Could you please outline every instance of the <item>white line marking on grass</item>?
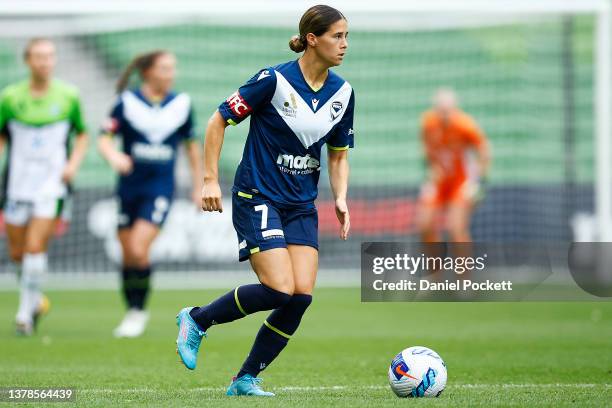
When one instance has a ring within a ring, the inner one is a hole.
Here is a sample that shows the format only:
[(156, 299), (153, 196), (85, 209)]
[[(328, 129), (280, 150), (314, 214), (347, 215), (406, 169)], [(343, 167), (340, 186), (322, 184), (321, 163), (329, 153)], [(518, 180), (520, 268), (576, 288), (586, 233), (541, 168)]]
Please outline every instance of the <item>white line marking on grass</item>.
[[(473, 389), (517, 388), (521, 389), (544, 388), (612, 388), (612, 384), (578, 383), (523, 384), (511, 384), (449, 384), (448, 389), (460, 388)], [(361, 389), (380, 390), (389, 388), (389, 385), (372, 385), (358, 386), (338, 385), (336, 386), (298, 386), (270, 387), (270, 389), (278, 391), (342, 391), (354, 389)], [(77, 392), (90, 393), (156, 393), (161, 391), (161, 389), (149, 388), (113, 389), (80, 389), (76, 388)], [(225, 391), (227, 387), (196, 387), (196, 388), (168, 390), (163, 391), (176, 392), (204, 392)]]

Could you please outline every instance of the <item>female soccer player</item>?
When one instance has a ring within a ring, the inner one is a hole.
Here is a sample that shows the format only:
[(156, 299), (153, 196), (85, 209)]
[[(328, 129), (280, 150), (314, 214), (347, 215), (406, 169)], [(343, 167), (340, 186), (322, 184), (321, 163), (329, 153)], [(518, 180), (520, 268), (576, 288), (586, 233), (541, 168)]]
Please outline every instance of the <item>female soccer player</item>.
[[(485, 177), (489, 167), (490, 155), (487, 139), (476, 123), (470, 116), (459, 109), (454, 91), (447, 89), (439, 89), (434, 96), (434, 108), (423, 113), (421, 135), (429, 168), (428, 179), (421, 189), (419, 219), (419, 226), (422, 242), (437, 242), (441, 238), (436, 227), (436, 219), (440, 212), (446, 211), (446, 219), (449, 238), (452, 242), (471, 242), (469, 228), (471, 214), (480, 192), (480, 180)], [(471, 164), (469, 155), (472, 151), (476, 153), (476, 162)]]
[[(7, 141), (9, 149), (4, 188), (4, 210), (8, 239), (9, 255), (20, 274), (20, 296), (19, 307), (16, 317), (17, 334), (31, 335), (39, 317), (48, 311), (49, 305), (48, 299), (41, 293), (41, 284), (47, 270), (47, 248), (68, 193), (69, 187), (85, 155), (88, 141), (79, 98), (78, 90), (72, 86), (53, 78), (53, 73), (56, 63), (56, 50), (53, 42), (45, 38), (36, 38), (29, 41), (25, 49), (24, 58), (30, 70), (30, 78), (7, 87), (0, 98), (0, 154)], [(69, 140), (72, 133), (76, 133), (76, 140)]]
[[(185, 93), (172, 92), (176, 62), (175, 55), (166, 51), (154, 51), (136, 57), (128, 66), (118, 82), (117, 90), (119, 97), (104, 127), (98, 145), (101, 154), (120, 175), (118, 187), (119, 206), (118, 233), (122, 249), (122, 289), (129, 311), (114, 332), (115, 337), (136, 337), (144, 333), (149, 314), (144, 310), (150, 286), (151, 266), (149, 258), (149, 250), (168, 214), (174, 191), (174, 170), (177, 151), (180, 141), (185, 142), (191, 169), (193, 183), (192, 200), (200, 207), (201, 160), (193, 129), (193, 112), (190, 97)], [(126, 90), (133, 71), (137, 71), (142, 81), (140, 88)], [(118, 151), (111, 137), (117, 134), (122, 136), (124, 150)]]
[(227, 395), (274, 396), (260, 388), (258, 374), (278, 356), (296, 330), (306, 309), (310, 305), (318, 266), (317, 211), (314, 204), (320, 170), (321, 147), (327, 143), (329, 175), (342, 239), (347, 239), (350, 225), (346, 200), (349, 171), (347, 149), (353, 146), (353, 118), (354, 96), (352, 87), (328, 68), (342, 64), (347, 48), (347, 22), (342, 13), (331, 7), (319, 5), (308, 9), (302, 17), (299, 26), (299, 35), (292, 38), (289, 44), (292, 51), (305, 53), (297, 60), (261, 70), (220, 105), (208, 122), (205, 140), (205, 174), (201, 205), (205, 211), (222, 211), (222, 197), (218, 177), (218, 162), (226, 125), (236, 125), (250, 115), (250, 128), (241, 163), (237, 170), (232, 191), (232, 216), (238, 239), (240, 261), (248, 260), (261, 283), (240, 286), (205, 306), (181, 309), (177, 317), (179, 328), (177, 351), (186, 367), (194, 370), (201, 338), (212, 325), (229, 322), (259, 311), (273, 310), (260, 329), (249, 354), (227, 391)]

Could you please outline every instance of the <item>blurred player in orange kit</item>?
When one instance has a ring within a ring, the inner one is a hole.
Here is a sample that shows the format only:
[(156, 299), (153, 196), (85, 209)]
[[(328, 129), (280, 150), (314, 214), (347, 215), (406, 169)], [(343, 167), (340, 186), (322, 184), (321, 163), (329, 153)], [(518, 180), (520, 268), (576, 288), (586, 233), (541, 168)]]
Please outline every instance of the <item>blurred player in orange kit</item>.
[(454, 242), (472, 242), (469, 229), (471, 213), (481, 194), (480, 182), (487, 173), (490, 161), (490, 149), (486, 137), (473, 118), (459, 108), (455, 92), (450, 89), (438, 89), (433, 98), (433, 107), (422, 115), (421, 136), (428, 165), (428, 176), (421, 189), (418, 224), (422, 242), (438, 242), (441, 238), (436, 223), (439, 213), (444, 211), (449, 241)]

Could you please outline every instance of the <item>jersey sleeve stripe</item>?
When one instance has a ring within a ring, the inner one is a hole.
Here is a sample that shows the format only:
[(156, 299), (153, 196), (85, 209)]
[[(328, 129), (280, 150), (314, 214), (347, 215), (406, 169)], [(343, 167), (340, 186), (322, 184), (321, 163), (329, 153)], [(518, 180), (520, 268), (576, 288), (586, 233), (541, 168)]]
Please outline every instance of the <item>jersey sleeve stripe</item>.
[(342, 151), (347, 150), (349, 149), (349, 145), (344, 146), (340, 147), (333, 146), (329, 144), (327, 144), (327, 146), (329, 150), (338, 151)]

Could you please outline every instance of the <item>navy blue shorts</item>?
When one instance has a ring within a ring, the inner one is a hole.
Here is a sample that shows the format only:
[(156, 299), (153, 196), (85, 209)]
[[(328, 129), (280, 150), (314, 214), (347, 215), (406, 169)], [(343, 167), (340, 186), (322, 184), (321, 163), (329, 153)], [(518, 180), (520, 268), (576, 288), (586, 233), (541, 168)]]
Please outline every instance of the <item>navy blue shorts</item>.
[(167, 217), (172, 199), (166, 195), (150, 196), (136, 195), (132, 197), (125, 197), (119, 196), (118, 228), (128, 228), (132, 226), (137, 219), (142, 219), (161, 227), (165, 221)]
[(239, 261), (246, 261), (251, 254), (275, 248), (286, 248), (288, 244), (305, 245), (318, 249), (318, 216), (316, 207), (312, 203), (312, 207), (304, 207), (286, 208), (277, 206), (270, 201), (258, 195), (239, 192), (232, 192), (232, 216), (234, 227), (237, 233), (239, 245)]

